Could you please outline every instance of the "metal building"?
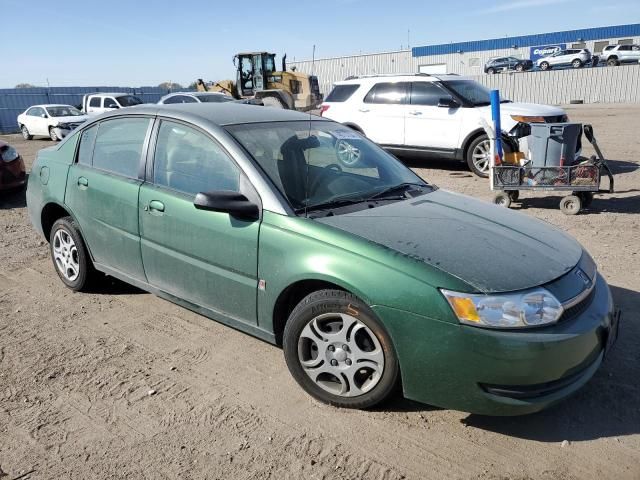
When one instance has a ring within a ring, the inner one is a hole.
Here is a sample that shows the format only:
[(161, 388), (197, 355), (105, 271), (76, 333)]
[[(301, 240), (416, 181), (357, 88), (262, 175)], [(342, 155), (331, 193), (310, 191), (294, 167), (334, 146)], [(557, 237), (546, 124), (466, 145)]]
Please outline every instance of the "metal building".
[(414, 47), (410, 50), (318, 59), (313, 63), (309, 61), (290, 62), (300, 71), (318, 75), (322, 92), (326, 94), (330, 91), (333, 82), (355, 75), (391, 73), (453, 73), (470, 76), (483, 75), (485, 63), (492, 58), (508, 56), (536, 59), (555, 48), (588, 48), (593, 54), (599, 54), (607, 44), (640, 44), (640, 24), (621, 25), (574, 30), (473, 41)]

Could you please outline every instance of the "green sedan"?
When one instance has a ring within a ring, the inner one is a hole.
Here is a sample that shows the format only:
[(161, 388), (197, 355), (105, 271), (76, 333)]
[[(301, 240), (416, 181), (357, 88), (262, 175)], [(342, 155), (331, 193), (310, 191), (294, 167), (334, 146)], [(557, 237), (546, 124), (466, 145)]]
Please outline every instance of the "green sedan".
[(48, 239), (54, 267), (62, 282), (72, 290), (82, 291), (108, 274), (220, 322), (281, 346), (290, 372), (303, 389), (318, 400), (340, 407), (365, 408), (378, 404), (400, 389), (406, 398), (446, 408), (491, 415), (514, 415), (538, 411), (572, 394), (593, 376), (616, 338), (620, 314), (614, 306), (609, 288), (589, 254), (570, 236), (535, 219), (429, 185), (378, 146), (343, 125), (298, 112), (233, 104), (181, 104), (134, 107), (93, 118), (59, 144), (39, 152), (28, 181), (27, 199), (32, 225)]

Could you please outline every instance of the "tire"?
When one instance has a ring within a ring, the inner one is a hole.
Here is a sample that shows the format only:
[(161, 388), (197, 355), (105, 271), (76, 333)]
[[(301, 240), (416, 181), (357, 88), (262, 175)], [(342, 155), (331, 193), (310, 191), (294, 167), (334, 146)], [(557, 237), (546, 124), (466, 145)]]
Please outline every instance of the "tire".
[(92, 280), (96, 277), (96, 272), (90, 259), (87, 252), (86, 246), (72, 217), (68, 216), (59, 219), (53, 224), (50, 235), (50, 253), (56, 272), (64, 284), (73, 291), (86, 291)]
[(33, 135), (30, 134), (27, 127), (24, 125), (22, 125), (21, 128), (21, 132), (24, 140), (31, 140), (33, 139)]
[(512, 199), (508, 192), (499, 192), (494, 195), (493, 202), (494, 204), (502, 207), (509, 208), (511, 205)]
[(491, 75), (496, 73), (495, 69), (493, 68), (488, 68), (487, 70), (487, 74)]
[(548, 70), (552, 67), (551, 66), (548, 62), (542, 62), (540, 65), (540, 69), (544, 71)]
[(293, 377), (308, 394), (320, 401), (338, 407), (360, 409), (370, 408), (389, 398), (394, 392), (399, 381), (399, 367), (394, 347), (390, 337), (382, 324), (368, 306), (352, 294), (338, 290), (322, 290), (310, 294), (297, 305), (291, 314), (285, 327), (283, 338), (283, 348), (285, 360)]
[(523, 72), (524, 70), (524, 65), (520, 64), (517, 64), (515, 68), (516, 71), (519, 72)]
[(58, 141), (59, 139), (56, 133), (55, 134), (55, 129), (52, 127), (50, 127), (49, 130), (49, 136), (52, 141)]
[(265, 107), (270, 107), (275, 108), (284, 109), (285, 107), (279, 99), (275, 97), (272, 96), (262, 97), (261, 99)]
[(580, 192), (576, 195), (580, 198), (582, 205), (583, 208), (589, 208), (592, 203), (594, 198), (594, 194), (591, 192)]
[(513, 190), (507, 192), (512, 202), (514, 202), (518, 200), (519, 198), (519, 191), (517, 190)]
[(606, 63), (608, 67), (609, 66), (619, 66), (619, 62), (618, 62), (617, 58), (609, 58)]
[(583, 62), (579, 59), (574, 59), (571, 64), (572, 68), (577, 69), (577, 68), (581, 68), (583, 66)]
[(576, 215), (581, 210), (582, 206), (582, 202), (580, 197), (576, 195), (569, 195), (562, 198), (560, 202), (560, 209), (564, 214), (569, 215)]
[[(476, 175), (482, 178), (488, 178), (489, 174), (490, 148), (490, 144), (488, 136), (486, 134), (482, 134), (471, 142), (466, 151), (465, 158), (469, 169)], [(511, 149), (503, 142), (503, 152), (510, 153)]]

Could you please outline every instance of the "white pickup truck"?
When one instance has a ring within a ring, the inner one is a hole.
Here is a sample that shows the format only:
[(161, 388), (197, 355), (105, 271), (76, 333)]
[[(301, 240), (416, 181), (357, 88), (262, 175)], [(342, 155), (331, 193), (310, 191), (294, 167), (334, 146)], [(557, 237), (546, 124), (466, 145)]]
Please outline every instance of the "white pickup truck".
[(107, 93), (102, 92), (98, 93), (84, 95), (82, 102), (82, 111), (90, 115), (95, 115), (122, 108), (138, 105), (144, 103), (137, 97), (127, 93)]

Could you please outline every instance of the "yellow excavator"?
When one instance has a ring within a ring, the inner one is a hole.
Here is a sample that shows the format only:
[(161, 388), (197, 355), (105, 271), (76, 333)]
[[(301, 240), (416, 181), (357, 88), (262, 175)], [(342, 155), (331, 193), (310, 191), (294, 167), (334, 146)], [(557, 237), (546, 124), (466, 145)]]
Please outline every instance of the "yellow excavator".
[(275, 62), (275, 54), (264, 52), (248, 52), (235, 55), (233, 61), (237, 71), (236, 81), (228, 80), (206, 83), (201, 79), (197, 79), (196, 86), (198, 91), (204, 91), (221, 92), (232, 96), (237, 99), (254, 99), (259, 100), (266, 106), (305, 111), (317, 108), (322, 101), (317, 77), (297, 72), (293, 69), (287, 72), (286, 59), (286, 53), (282, 59), (282, 71), (276, 71)]

